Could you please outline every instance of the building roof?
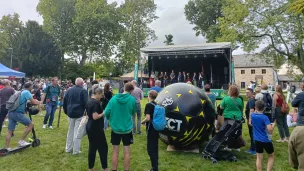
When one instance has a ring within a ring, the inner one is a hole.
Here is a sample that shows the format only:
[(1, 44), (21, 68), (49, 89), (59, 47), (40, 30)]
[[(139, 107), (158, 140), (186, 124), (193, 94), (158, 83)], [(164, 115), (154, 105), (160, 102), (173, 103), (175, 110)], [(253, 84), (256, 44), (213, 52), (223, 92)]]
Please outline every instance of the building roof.
[(278, 71), (278, 75), (287, 75), (290, 70), (292, 70), (292, 71), (291, 73), (296, 75), (300, 75), (302, 74), (301, 70), (299, 70), (297, 66), (288, 66), (288, 63), (287, 62), (283, 64)]
[(166, 46), (150, 47), (143, 48), (140, 50), (144, 53), (149, 52), (164, 52), (181, 51), (192, 51), (203, 50), (207, 50), (220, 49), (231, 48), (231, 43), (229, 42), (222, 42), (220, 43), (207, 43), (192, 45), (170, 45)]
[(284, 75), (278, 75), (278, 80), (281, 81), (288, 81), (291, 82), (296, 80), (291, 76), (285, 75)]
[(249, 54), (245, 54), (241, 55), (233, 55), (234, 63), (234, 67), (237, 68), (247, 68), (252, 67), (250, 68), (259, 67), (273, 67), (273, 64), (270, 64), (268, 63), (264, 60), (255, 55)]
[[(125, 74), (121, 76), (120, 75), (120, 79), (125, 80), (129, 80), (134, 79), (134, 71), (131, 72), (126, 74)], [(149, 78), (149, 76), (147, 74), (141, 73), (139, 70), (138, 74), (138, 78)]]

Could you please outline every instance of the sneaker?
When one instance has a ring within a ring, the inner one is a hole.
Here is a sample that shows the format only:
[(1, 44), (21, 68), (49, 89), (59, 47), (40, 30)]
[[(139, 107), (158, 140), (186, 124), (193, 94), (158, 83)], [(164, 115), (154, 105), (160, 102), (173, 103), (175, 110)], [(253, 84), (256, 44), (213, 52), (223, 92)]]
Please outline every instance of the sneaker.
[(245, 152), (251, 154), (252, 151), (249, 149), (250, 150), (246, 150)]
[(281, 143), (285, 141), (283, 140), (279, 139), (281, 140), (276, 140), (276, 142), (280, 142)]
[(81, 151), (77, 152), (79, 153), (73, 153), (73, 155), (76, 155), (81, 154)]
[(53, 127), (51, 126), (48, 127), (51, 129), (53, 129)]
[(250, 154), (255, 155), (256, 155), (256, 151), (251, 151)]
[(6, 128), (7, 126), (3, 124), (3, 126), (1, 127)]
[(240, 147), (239, 149), (234, 149), (239, 152), (241, 151)]
[(23, 140), (20, 140), (18, 143), (19, 148), (20, 147), (24, 147), (30, 145), (32, 143), (29, 143)]
[(226, 147), (222, 150), (227, 151), (231, 151), (233, 150), (227, 147)]
[(45, 129), (46, 129), (46, 124), (44, 124), (42, 128)]

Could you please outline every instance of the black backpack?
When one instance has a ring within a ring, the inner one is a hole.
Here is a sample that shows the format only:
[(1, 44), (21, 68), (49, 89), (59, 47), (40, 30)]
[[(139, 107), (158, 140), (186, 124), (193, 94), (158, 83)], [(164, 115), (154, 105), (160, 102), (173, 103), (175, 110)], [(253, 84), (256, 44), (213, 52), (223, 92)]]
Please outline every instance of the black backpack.
[(272, 110), (272, 99), (269, 93), (263, 93), (263, 101), (265, 105), (265, 111), (263, 112), (268, 113), (273, 113), (271, 112)]
[(292, 85), (290, 89), (290, 93), (295, 93), (296, 89), (296, 86), (294, 85)]

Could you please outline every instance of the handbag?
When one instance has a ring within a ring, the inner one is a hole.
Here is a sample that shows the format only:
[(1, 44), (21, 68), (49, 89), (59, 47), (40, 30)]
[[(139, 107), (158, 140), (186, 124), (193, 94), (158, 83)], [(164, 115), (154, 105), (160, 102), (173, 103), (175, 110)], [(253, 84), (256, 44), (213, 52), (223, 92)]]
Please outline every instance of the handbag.
[(288, 104), (287, 102), (286, 104), (285, 100), (282, 104), (281, 111), (282, 113), (287, 114), (290, 112), (290, 108)]
[(88, 120), (88, 118), (86, 110), (85, 109), (84, 114), (82, 118), (79, 126), (77, 130), (77, 136), (76, 134), (77, 139), (82, 139), (86, 134), (87, 136), (86, 127)]

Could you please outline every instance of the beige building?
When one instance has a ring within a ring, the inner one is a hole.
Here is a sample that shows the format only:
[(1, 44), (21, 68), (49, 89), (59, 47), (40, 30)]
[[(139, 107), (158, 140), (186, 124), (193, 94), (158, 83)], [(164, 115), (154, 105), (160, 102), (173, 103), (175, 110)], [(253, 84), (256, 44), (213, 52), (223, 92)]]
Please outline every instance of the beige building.
[(266, 61), (260, 58), (253, 55), (233, 55), (234, 63), (235, 67), (234, 72), (235, 70), (235, 80), (236, 84), (240, 86), (241, 88), (245, 88), (249, 86), (250, 82), (251, 81), (256, 82), (257, 85), (266, 84), (274, 84), (274, 72), (273, 65), (271, 64), (266, 63)]

